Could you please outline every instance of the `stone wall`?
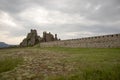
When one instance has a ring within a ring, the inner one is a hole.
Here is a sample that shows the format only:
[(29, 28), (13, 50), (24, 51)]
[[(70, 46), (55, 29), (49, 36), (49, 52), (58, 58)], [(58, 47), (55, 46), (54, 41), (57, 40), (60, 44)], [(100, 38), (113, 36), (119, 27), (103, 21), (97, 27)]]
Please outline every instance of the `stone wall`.
[(115, 34), (111, 35), (107, 35), (99, 36), (92, 37), (82, 38), (76, 39), (64, 40), (58, 41), (48, 42), (40, 43), (40, 46), (43, 47), (51, 47), (55, 46), (66, 47), (74, 47), (89, 48), (95, 48), (93, 47), (98, 48), (120, 48), (120, 34)]

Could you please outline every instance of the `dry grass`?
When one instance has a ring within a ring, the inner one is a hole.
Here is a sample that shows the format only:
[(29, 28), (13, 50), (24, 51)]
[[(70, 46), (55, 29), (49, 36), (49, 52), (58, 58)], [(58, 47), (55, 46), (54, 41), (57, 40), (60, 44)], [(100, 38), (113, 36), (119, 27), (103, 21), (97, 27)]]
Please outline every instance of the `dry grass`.
[[(120, 49), (111, 49), (113, 48), (107, 49), (102, 49), (84, 48), (63, 48), (59, 47), (47, 48), (33, 47), (31, 48), (20, 48), (6, 49), (0, 50), (0, 54), (1, 56), (0, 61), (6, 57), (10, 56), (15, 59), (19, 57), (23, 59), (23, 64), (22, 64), (17, 67), (16, 66), (8, 71), (0, 73), (1, 75), (1, 76), (0, 80), (120, 80)], [(6, 64), (8, 62), (4, 62), (3, 65), (4, 63)], [(19, 62), (18, 60), (17, 62)], [(11, 64), (13, 64), (12, 62)]]

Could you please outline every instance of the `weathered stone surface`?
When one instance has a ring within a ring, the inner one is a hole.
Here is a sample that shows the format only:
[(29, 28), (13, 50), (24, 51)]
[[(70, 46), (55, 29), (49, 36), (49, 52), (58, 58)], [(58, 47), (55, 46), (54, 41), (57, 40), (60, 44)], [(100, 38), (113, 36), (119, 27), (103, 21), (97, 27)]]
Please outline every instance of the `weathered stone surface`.
[(37, 31), (36, 30), (32, 30), (32, 28), (30, 34), (29, 32), (27, 36), (20, 44), (21, 47), (28, 46), (32, 46), (38, 43), (39, 43), (40, 39), (40, 36), (37, 35)]
[(50, 33), (44, 32), (43, 33), (43, 42), (55, 41), (55, 39), (53, 35), (49, 32)]
[(57, 35), (56, 33), (55, 36), (55, 41), (58, 40)]
[(55, 38), (53, 35), (53, 33), (52, 35), (49, 31), (49, 33), (45, 32), (43, 32), (43, 37), (41, 39), (41, 37), (37, 35), (37, 31), (36, 30), (32, 30), (32, 28), (30, 34), (29, 32), (27, 36), (20, 44), (21, 47), (30, 46), (32, 46), (38, 43), (43, 42), (57, 41), (58, 40), (57, 35), (58, 34), (55, 34)]
[(112, 35), (105, 35), (101, 36), (89, 37), (76, 39), (64, 40), (51, 42), (43, 43), (40, 44), (41, 47), (51, 47), (55, 46), (68, 47), (73, 47), (88, 48), (120, 48), (120, 34), (114, 34)]

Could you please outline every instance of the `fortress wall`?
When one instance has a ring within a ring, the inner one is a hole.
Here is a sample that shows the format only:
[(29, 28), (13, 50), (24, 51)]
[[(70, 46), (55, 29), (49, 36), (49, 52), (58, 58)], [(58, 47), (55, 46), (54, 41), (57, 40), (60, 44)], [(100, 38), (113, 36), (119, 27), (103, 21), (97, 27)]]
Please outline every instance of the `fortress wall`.
[(115, 34), (111, 35), (105, 35), (101, 36), (89, 37), (76, 39), (72, 39), (66, 40), (56, 41), (48, 42), (40, 43), (40, 46), (43, 47), (51, 47), (55, 46), (66, 47), (74, 47), (89, 48), (95, 48), (93, 47), (98, 48), (120, 48), (120, 34)]

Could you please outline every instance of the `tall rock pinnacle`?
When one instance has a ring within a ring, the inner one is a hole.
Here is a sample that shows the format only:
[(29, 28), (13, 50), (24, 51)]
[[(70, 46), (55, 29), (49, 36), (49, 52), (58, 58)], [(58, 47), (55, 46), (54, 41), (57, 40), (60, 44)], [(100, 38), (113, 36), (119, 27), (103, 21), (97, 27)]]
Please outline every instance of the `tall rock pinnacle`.
[(41, 37), (37, 35), (37, 31), (36, 30), (32, 30), (32, 28), (30, 34), (29, 32), (27, 36), (20, 44), (21, 47), (30, 46), (32, 46), (38, 43), (39, 43), (40, 38)]

